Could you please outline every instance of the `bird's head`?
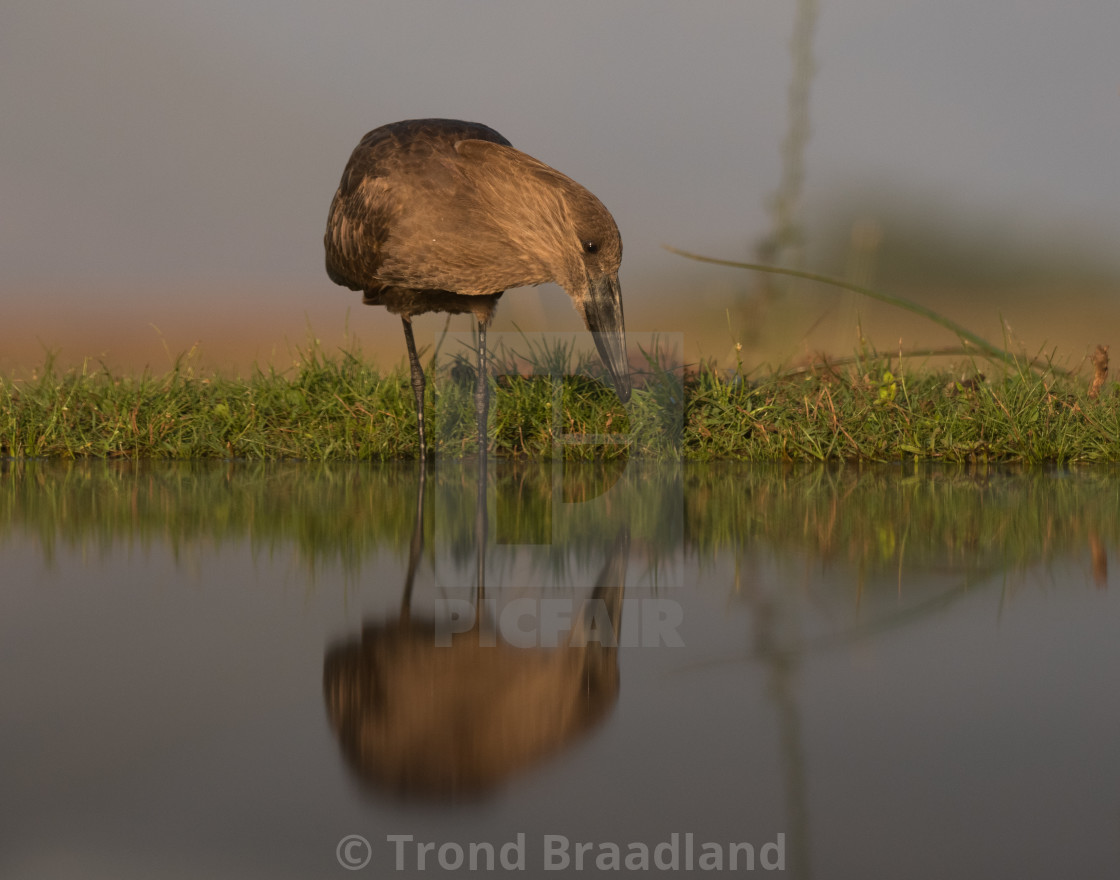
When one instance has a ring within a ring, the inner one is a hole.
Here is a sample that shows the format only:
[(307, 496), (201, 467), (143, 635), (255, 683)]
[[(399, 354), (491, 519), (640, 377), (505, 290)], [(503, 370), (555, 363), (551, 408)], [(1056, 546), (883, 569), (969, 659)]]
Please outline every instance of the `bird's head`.
[(628, 402), (632, 390), (626, 354), (624, 316), (618, 275), (622, 254), (622, 240), (612, 215), (590, 191), (554, 169), (513, 148), (484, 141), (463, 141), (455, 146), (458, 152), (486, 171), (475, 179), (485, 179), (484, 185), (494, 203), (504, 210), (493, 212), (492, 217), (500, 217), (506, 235), (521, 260), (540, 266), (540, 274), (527, 283), (554, 281), (565, 289), (592, 336), (601, 358), (623, 403)]
[(613, 217), (595, 196), (570, 180), (571, 187), (565, 188), (567, 222), (562, 232), (561, 265), (556, 267), (556, 280), (567, 292), (593, 338), (598, 351), (622, 402), (627, 402), (632, 391), (626, 352), (624, 315), (618, 274), (622, 253), (622, 242)]

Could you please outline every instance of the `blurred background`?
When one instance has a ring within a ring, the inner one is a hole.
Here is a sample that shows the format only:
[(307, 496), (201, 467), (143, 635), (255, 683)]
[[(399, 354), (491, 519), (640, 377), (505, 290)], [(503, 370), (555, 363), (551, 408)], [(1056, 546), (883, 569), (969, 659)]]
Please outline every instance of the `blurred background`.
[[(883, 351), (952, 343), (952, 336), (897, 309), (830, 290), (692, 262), (661, 249), (666, 244), (723, 258), (772, 262), (834, 274), (924, 302), (992, 340), (1032, 354), (1057, 350), (1060, 362), (1073, 367), (1120, 324), (1120, 3), (1090, 0), (1071, 8), (1045, 0), (989, 5), (957, 0), (776, 0), (683, 3), (636, 0), (355, 2), (266, 0), (5, 0), (0, 18), (0, 373), (29, 373), (55, 351), (60, 362), (163, 371), (184, 351), (204, 368), (243, 372), (255, 363), (287, 367), (312, 337), (328, 351), (356, 343), (385, 367), (404, 361), (399, 321), (327, 280), (321, 242), (328, 206), (349, 153), (366, 130), (397, 119), (442, 115), (487, 123), (523, 149), (585, 184), (613, 211), (626, 244), (621, 279), (629, 329), (684, 334), (684, 360), (734, 364), (739, 341), (744, 364), (791, 364), (820, 353), (851, 354), (862, 336)], [(504, 297), (494, 330), (580, 329), (568, 298), (548, 287)], [(434, 340), (445, 319), (418, 320), (417, 341)]]

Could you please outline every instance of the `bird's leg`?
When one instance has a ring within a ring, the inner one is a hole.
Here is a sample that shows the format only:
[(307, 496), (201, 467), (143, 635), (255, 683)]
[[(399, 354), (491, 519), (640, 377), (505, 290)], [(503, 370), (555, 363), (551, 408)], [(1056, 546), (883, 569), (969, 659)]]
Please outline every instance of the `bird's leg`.
[(487, 453), (480, 447), (478, 467), (478, 481), (476, 501), (475, 534), (477, 553), (477, 575), (475, 627), (479, 635), (479, 644), (485, 646), (494, 646), (495, 633), (492, 628), (483, 629), (483, 621), (485, 605), (485, 565), (488, 542), (488, 520), (487, 497), (488, 488), (487, 469)]
[(415, 576), (424, 546), (424, 515), (426, 488), (426, 458), (422, 455), (419, 461), (419, 472), (416, 508), (409, 554), (409, 560), (401, 606), (401, 620), (406, 622), (409, 618), (411, 611), (411, 601)]
[(419, 457), (425, 460), (427, 451), (425, 433), (424, 410), (425, 386), (425, 376), (416, 351), (412, 327), (410, 319), (406, 317), (402, 317), (411, 373), (411, 382), (415, 397), (419, 440)]
[(476, 412), (478, 428), (478, 491), (476, 507), (477, 579), (476, 612), (476, 626), (479, 632), (480, 644), (493, 646), (494, 634), (481, 628), (484, 606), (485, 563), (488, 535), (487, 488), (488, 440), (488, 393), (486, 351), (486, 322), (478, 321), (478, 359), (475, 394)]
[(476, 388), (474, 392), (478, 430), (478, 444), (480, 455), (485, 457), (487, 453), (488, 421), (488, 391), (486, 353), (486, 324), (482, 321), (478, 321), (478, 366), (476, 380)]

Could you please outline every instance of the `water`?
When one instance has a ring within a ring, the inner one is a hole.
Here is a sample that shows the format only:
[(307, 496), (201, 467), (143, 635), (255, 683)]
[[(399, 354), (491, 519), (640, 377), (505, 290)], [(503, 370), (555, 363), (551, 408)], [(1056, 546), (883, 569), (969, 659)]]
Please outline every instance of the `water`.
[[(418, 466), (5, 464), (0, 484), (0, 876), (18, 878), (437, 876), (468, 874), (471, 859), (495, 858), (494, 875), (579, 876), (648, 859), (649, 873), (727, 875), (753, 857), (754, 873), (806, 878), (1110, 876), (1120, 855), (1119, 605), (1108, 564), (1120, 545), (1120, 480), (1105, 470), (1043, 472), (625, 465), (490, 465), (484, 517), (479, 515), (477, 463), (440, 460), (429, 467), (420, 506)], [(486, 583), (477, 620), (479, 572)]]

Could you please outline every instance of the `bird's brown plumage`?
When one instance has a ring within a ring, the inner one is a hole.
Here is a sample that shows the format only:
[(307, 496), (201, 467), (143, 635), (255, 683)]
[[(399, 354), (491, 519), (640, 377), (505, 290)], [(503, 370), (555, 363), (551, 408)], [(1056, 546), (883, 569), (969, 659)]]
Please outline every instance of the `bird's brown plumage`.
[[(560, 172), (513, 148), (505, 138), (485, 125), (453, 120), (428, 119), (399, 122), (371, 130), (353, 151), (331, 205), (325, 240), (327, 274), (338, 284), (363, 293), (365, 303), (382, 305), (404, 319), (423, 444), (422, 377), (411, 334), (411, 317), (430, 311), (473, 313), (480, 328), (480, 362), (484, 354), (484, 333), (499, 297), (507, 289), (555, 281), (565, 289), (590, 330), (622, 401), (629, 400), (630, 380), (625, 361), (623, 312), (617, 274), (623, 248), (613, 217), (593, 194)], [(478, 415), (484, 416), (480, 378)]]

